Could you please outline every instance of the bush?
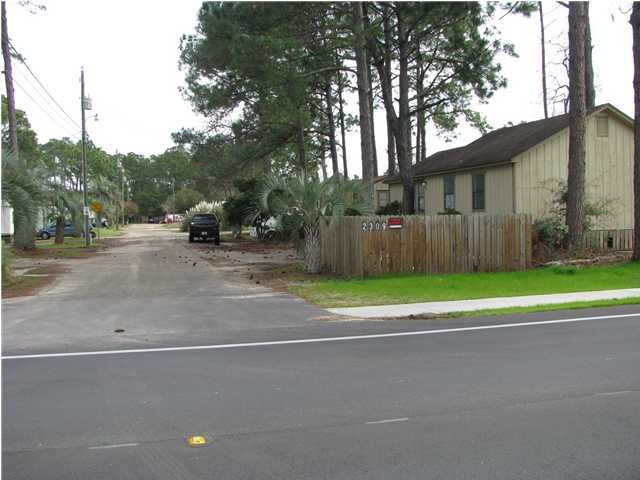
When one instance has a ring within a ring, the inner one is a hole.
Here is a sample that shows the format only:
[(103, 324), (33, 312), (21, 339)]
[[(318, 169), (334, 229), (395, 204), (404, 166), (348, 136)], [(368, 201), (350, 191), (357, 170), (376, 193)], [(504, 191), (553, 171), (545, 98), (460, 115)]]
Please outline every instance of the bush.
[(249, 178), (245, 179), (238, 179), (234, 180), (234, 186), (239, 193), (235, 196), (229, 197), (224, 204), (224, 209), (227, 221), (234, 231), (234, 235), (242, 233), (242, 226), (247, 225), (252, 223), (266, 212), (263, 212), (259, 202), (260, 190), (260, 183), (258, 179), (254, 178)]
[(393, 201), (384, 206), (379, 207), (375, 212), (376, 215), (400, 215), (402, 210), (402, 205), (397, 201)]
[(561, 248), (568, 231), (568, 227), (562, 218), (558, 216), (548, 216), (539, 219), (534, 222), (533, 227), (538, 239), (548, 247), (555, 249)]
[(454, 209), (444, 209), (446, 210), (442, 212), (438, 212), (438, 215), (462, 215), (462, 213)]
[(187, 231), (192, 218), (194, 214), (199, 213), (206, 213), (215, 214), (221, 226), (224, 221), (224, 213), (222, 203), (214, 201), (214, 202), (201, 201), (193, 207), (187, 211), (181, 225), (181, 231), (185, 232)]

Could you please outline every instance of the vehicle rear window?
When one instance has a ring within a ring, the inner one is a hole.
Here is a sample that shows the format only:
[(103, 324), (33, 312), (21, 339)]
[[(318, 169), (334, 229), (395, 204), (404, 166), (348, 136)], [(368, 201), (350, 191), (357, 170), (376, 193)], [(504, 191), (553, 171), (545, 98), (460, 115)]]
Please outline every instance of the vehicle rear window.
[(217, 219), (215, 215), (211, 214), (197, 214), (192, 217), (192, 222), (195, 223), (209, 223), (217, 221)]

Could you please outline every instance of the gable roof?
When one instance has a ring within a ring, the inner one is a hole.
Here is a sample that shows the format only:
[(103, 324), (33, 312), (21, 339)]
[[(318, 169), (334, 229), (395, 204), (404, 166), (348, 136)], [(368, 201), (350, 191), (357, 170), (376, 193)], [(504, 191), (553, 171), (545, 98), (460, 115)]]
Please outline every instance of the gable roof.
[[(470, 143), (465, 146), (436, 152), (413, 166), (414, 177), (420, 177), (457, 170), (508, 163), (517, 155), (538, 144), (569, 126), (570, 118), (569, 113), (549, 118), (498, 129), (491, 132)], [(609, 104), (603, 104), (589, 110), (588, 116), (598, 113), (606, 109), (610, 110), (628, 124), (633, 125), (633, 120), (616, 108)], [(400, 175), (394, 175), (385, 179), (386, 183), (400, 183)]]

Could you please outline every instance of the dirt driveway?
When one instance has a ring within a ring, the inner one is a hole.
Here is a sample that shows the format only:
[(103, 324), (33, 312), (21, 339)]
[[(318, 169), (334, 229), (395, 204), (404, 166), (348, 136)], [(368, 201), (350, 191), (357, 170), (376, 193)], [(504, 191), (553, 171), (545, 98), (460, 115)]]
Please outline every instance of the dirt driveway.
[(312, 324), (311, 319), (327, 313), (287, 293), (267, 288), (259, 282), (262, 274), (276, 265), (286, 266), (294, 261), (293, 252), (283, 249), (244, 251), (230, 251), (229, 245), (188, 244), (186, 235), (159, 225), (131, 225), (122, 237), (112, 240), (112, 247), (87, 259), (64, 261), (70, 271), (60, 276), (47, 288), (32, 296), (2, 300), (3, 354), (84, 350), (191, 344), (262, 334), (279, 329), (303, 327)]

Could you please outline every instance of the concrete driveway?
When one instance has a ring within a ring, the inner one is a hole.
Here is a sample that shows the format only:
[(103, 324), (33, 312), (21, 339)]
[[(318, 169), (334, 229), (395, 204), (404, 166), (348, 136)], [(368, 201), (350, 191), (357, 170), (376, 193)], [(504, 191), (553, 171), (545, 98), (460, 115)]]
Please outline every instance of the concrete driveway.
[(34, 296), (2, 300), (2, 342), (4, 355), (43, 352), (58, 352), (110, 348), (179, 345), (224, 340), (237, 337), (248, 338), (256, 337), (263, 331), (312, 326), (314, 317), (326, 315), (324, 311), (309, 305), (295, 297), (240, 280), (223, 265), (216, 265), (204, 260), (205, 252), (187, 242), (186, 235), (159, 225), (131, 225), (123, 236), (115, 240), (116, 246), (89, 259), (69, 260), (70, 272), (61, 276), (47, 289)]

